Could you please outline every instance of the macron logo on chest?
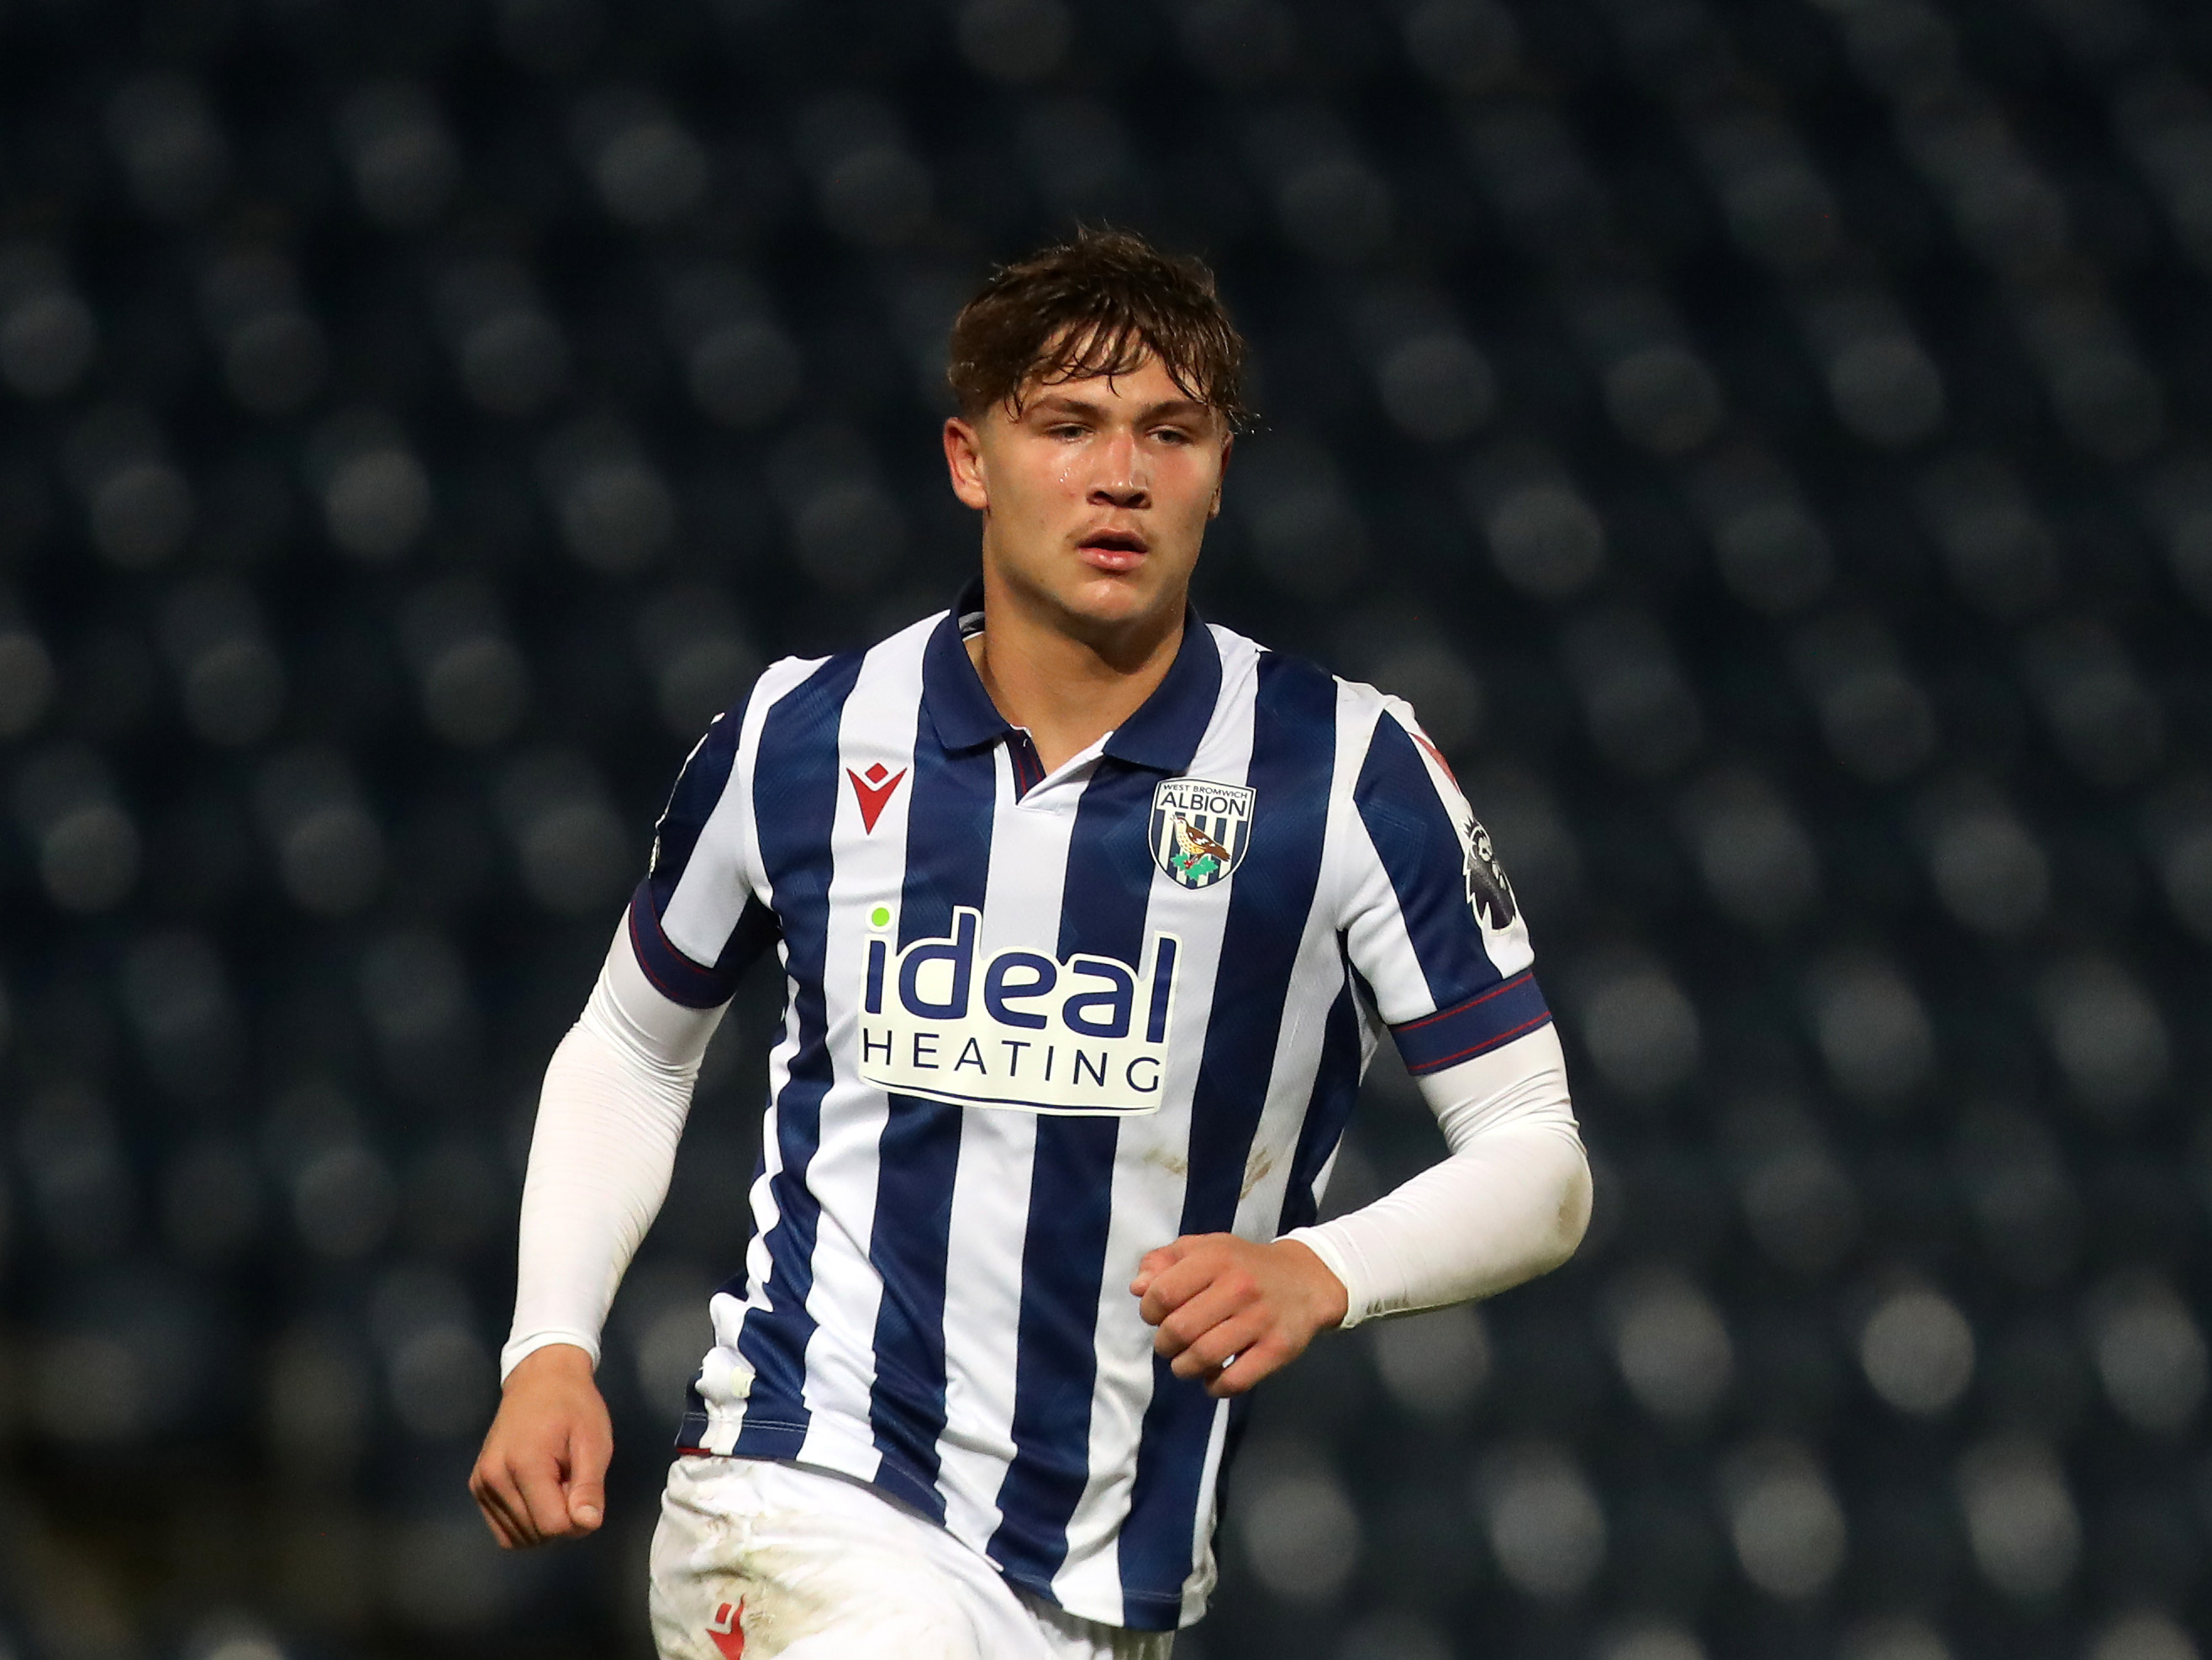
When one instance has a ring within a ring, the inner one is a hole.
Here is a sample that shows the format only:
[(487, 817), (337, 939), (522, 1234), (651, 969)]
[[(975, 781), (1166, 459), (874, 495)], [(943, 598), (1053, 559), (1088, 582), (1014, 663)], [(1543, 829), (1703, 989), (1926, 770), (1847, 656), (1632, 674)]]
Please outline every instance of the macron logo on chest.
[(848, 768), (848, 775), (854, 787), (865, 833), (872, 834), (883, 811), (907, 775), (904, 769), (893, 775), (881, 762), (871, 765), (864, 774)]

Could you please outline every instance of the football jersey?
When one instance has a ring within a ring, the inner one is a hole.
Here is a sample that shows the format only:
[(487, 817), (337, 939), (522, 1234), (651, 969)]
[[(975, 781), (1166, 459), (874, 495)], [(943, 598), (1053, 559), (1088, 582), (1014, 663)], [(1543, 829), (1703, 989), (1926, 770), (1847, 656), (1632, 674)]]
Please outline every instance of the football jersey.
[(744, 1269), (712, 1298), (714, 1342), (694, 1383), (679, 1444), (702, 1452), (791, 1460), (856, 1477), (939, 1522), (1016, 1584), (1090, 1620), (1151, 1630), (1194, 1620), (1212, 1585), (1217, 1483), (1246, 1399), (1219, 1402), (1160, 1360), (1127, 1285), (1145, 1253), (1180, 1236), (1228, 1231), (1261, 1242), (1312, 1221), (1372, 1045), (1386, 1026), (1416, 1074), (1486, 1052), (1549, 1020), (1510, 888), (1448, 769), (1403, 703), (1190, 617), (1176, 658), (1152, 696), (1112, 733), (1051, 772), (991, 702), (963, 642), (983, 623), (975, 588), (959, 605), (858, 653), (775, 663), (699, 743), (679, 775), (630, 912), (629, 934), (648, 977), (679, 1003), (718, 1006), (757, 953), (773, 943), (787, 978)]

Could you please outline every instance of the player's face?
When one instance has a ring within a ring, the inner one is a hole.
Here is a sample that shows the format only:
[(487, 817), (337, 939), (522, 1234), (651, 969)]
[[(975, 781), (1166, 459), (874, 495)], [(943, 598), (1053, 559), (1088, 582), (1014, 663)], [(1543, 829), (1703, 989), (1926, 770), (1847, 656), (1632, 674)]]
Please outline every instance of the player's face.
[(957, 417), (946, 423), (945, 442), (955, 495), (983, 514), (983, 556), (987, 573), (1081, 633), (1157, 618), (1170, 608), (1178, 617), (1207, 522), (1218, 513), (1230, 438), (1219, 415), (1185, 393), (1155, 358), (1148, 356), (1134, 373), (1030, 387), (1018, 410), (1003, 404), (974, 423)]

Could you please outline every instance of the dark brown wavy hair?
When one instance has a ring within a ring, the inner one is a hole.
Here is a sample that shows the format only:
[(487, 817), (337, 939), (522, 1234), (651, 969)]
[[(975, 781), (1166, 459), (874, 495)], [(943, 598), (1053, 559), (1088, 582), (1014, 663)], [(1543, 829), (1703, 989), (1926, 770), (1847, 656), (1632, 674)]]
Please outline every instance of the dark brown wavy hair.
[(1252, 424), (1239, 386), (1246, 347), (1219, 298), (1212, 271), (1198, 258), (1166, 254), (1133, 232), (1084, 228), (1069, 240), (998, 269), (957, 315), (951, 332), (947, 378), (963, 416), (972, 421), (1004, 402), (1018, 412), (1029, 390), (1079, 379), (1135, 373), (1148, 356), (1156, 356), (1183, 394), (1213, 409), (1233, 432)]

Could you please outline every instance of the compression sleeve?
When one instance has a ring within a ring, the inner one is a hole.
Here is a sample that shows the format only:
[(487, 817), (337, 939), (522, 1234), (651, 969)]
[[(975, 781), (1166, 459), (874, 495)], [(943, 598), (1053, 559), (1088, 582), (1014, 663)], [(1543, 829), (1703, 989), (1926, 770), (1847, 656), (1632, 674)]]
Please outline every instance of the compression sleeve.
[(1349, 1298), (1346, 1328), (1373, 1316), (1443, 1305), (1493, 1294), (1559, 1266), (1579, 1243), (1590, 1212), (1590, 1177), (1568, 1094), (1562, 1050), (1555, 1029), (1547, 1025), (1467, 1061), (1420, 1077), (1419, 1084), (1451, 1148), (1449, 1156), (1358, 1211), (1284, 1236), (1306, 1243), (1343, 1282)]
[(510, 1338), (501, 1354), (501, 1377), (536, 1348), (572, 1343), (599, 1360), (600, 1333), (620, 1280), (665, 1196), (702, 1057), (726, 1006), (696, 1009), (666, 997), (646, 978), (626, 927), (618, 931), (582, 1015), (554, 1052), (543, 1084), (521, 1201), (516, 1304)]

